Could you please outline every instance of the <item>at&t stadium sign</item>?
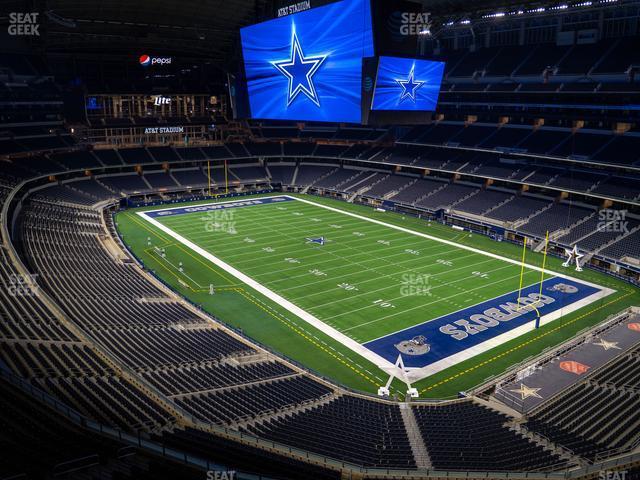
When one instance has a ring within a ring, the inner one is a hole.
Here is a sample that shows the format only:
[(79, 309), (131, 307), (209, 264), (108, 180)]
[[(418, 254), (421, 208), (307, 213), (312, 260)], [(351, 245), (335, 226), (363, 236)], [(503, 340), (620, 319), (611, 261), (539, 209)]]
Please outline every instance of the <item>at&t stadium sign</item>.
[(184, 126), (173, 126), (171, 127), (146, 127), (144, 133), (147, 134), (165, 134), (184, 133)]

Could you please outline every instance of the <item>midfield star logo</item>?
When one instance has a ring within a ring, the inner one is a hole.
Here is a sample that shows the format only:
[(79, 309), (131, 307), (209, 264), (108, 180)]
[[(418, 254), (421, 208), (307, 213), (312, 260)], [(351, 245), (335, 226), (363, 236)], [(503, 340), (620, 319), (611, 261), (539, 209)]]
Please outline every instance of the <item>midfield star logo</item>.
[(291, 54), (289, 59), (273, 62), (272, 63), (288, 80), (288, 87), (287, 108), (301, 92), (305, 95), (317, 106), (321, 106), (319, 100), (313, 80), (313, 76), (318, 70), (327, 57), (327, 55), (322, 55), (311, 57), (305, 57), (297, 35), (294, 28), (292, 35)]
[(407, 80), (396, 79), (396, 82), (402, 87), (403, 91), (400, 97), (400, 102), (401, 102), (408, 98), (415, 103), (416, 99), (416, 91), (426, 82), (418, 80), (414, 80), (414, 67), (412, 67)]
[(325, 239), (323, 235), (322, 237), (314, 238), (306, 238), (307, 242), (306, 243), (318, 244), (319, 245), (324, 246), (325, 244)]

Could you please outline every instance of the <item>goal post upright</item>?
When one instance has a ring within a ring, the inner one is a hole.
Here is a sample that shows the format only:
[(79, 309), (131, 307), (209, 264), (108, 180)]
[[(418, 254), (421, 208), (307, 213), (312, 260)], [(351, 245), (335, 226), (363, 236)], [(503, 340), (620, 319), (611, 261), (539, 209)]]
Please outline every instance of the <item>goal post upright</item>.
[[(545, 237), (545, 244), (543, 257), (543, 261), (541, 270), (540, 289), (539, 287), (538, 303), (542, 297), (542, 292), (545, 273), (546, 262), (547, 258), (548, 250), (549, 236), (549, 232), (547, 229)], [(540, 327), (540, 315), (538, 311), (538, 316), (536, 319), (535, 327), (536, 329)]]
[(539, 294), (539, 299), (542, 295), (542, 291), (545, 272), (547, 256), (548, 252), (549, 236), (549, 232), (547, 229), (545, 239), (545, 244), (543, 257), (543, 261), (541, 271), (541, 276)]
[(518, 298), (518, 305), (517, 309), (519, 312), (520, 308), (520, 299), (523, 286), (523, 280), (525, 268), (526, 251), (527, 243), (527, 237), (524, 237), (523, 246), (523, 251), (521, 265), (520, 280)]
[(228, 194), (229, 190), (228, 189), (228, 166), (226, 158), (224, 161), (225, 185), (225, 194)]

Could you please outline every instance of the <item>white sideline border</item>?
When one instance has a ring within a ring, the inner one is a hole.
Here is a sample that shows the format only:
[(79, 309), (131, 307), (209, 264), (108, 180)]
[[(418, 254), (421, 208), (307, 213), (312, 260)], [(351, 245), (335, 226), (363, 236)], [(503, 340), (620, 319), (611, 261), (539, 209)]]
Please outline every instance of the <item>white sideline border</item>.
[[(138, 216), (219, 267), (298, 317), (371, 362), (386, 373), (392, 375), (406, 383), (414, 383), (463, 361), (478, 355), (528, 332), (535, 323), (534, 320), (486, 341), (421, 368), (409, 368), (404, 371), (387, 360), (266, 287), (222, 260), (146, 214), (148, 213), (189, 208), (183, 206), (164, 208), (135, 212)], [(516, 265), (521, 266), (521, 262), (512, 259), (406, 228), (308, 200), (288, 195), (257, 197), (261, 199), (287, 198), (396, 230)], [(616, 292), (615, 290), (550, 270), (544, 269), (545, 273), (549, 273), (559, 277), (575, 281), (601, 290), (569, 306), (540, 317), (540, 324), (545, 325), (559, 318), (565, 314), (571, 313)], [(197, 207), (243, 202), (242, 198), (220, 202), (212, 202), (195, 205)], [(526, 267), (532, 270), (542, 272), (542, 268), (524, 263)]]

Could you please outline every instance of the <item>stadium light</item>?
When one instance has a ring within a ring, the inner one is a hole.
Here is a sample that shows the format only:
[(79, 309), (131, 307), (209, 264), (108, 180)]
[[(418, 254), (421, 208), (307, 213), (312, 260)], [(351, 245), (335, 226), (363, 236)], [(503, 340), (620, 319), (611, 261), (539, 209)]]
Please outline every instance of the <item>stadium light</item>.
[(506, 14), (503, 12), (498, 12), (491, 14), (487, 14), (482, 17), (483, 18), (500, 18), (505, 16)]

